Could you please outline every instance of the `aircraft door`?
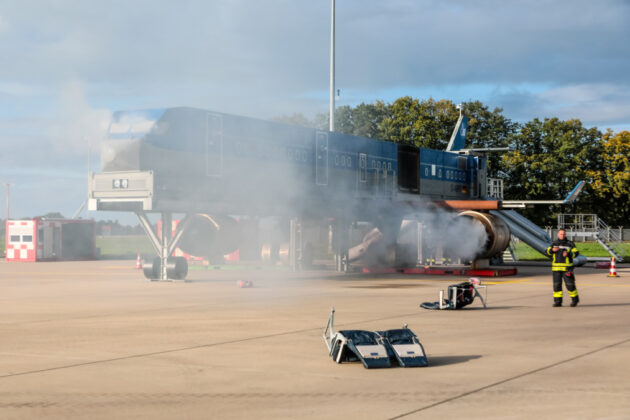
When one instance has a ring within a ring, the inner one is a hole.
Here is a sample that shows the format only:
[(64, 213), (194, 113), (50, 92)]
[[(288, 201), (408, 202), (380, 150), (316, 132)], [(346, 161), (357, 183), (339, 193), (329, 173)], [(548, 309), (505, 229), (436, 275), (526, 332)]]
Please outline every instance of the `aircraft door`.
[(324, 186), (328, 185), (328, 133), (322, 132), (316, 132), (316, 142), (315, 146), (316, 150), (315, 171), (316, 184), (319, 185)]
[(223, 118), (221, 115), (208, 113), (207, 117), (206, 126), (206, 176), (221, 177), (223, 170)]

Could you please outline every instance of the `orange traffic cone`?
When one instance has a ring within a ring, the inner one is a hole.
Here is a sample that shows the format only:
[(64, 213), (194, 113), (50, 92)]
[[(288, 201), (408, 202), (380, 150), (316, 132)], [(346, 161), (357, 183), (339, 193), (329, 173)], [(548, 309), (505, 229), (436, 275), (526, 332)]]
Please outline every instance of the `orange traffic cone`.
[(610, 266), (610, 270), (608, 276), (609, 277), (618, 277), (618, 275), (616, 271), (616, 267), (615, 258), (613, 257), (612, 256)]
[(141, 257), (139, 252), (138, 251), (136, 265), (136, 269), (141, 269), (142, 267)]

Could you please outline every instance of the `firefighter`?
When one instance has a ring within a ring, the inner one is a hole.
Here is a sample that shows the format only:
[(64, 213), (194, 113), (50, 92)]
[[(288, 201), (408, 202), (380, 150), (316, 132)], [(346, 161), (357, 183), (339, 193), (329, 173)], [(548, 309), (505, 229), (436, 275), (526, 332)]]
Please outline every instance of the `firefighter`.
[(557, 239), (547, 248), (546, 252), (552, 259), (553, 289), (554, 307), (562, 306), (563, 293), (562, 288), (563, 278), (572, 301), (570, 306), (575, 307), (579, 302), (578, 292), (575, 283), (575, 278), (573, 270), (573, 260), (580, 254), (572, 241), (566, 240), (566, 233), (565, 229), (559, 229), (557, 235)]

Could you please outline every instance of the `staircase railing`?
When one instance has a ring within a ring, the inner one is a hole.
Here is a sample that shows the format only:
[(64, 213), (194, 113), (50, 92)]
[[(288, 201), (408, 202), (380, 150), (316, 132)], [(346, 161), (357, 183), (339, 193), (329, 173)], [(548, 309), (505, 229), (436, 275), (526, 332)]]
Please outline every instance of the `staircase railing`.
[(619, 261), (623, 261), (623, 249), (621, 246), (622, 240), (618, 233), (614, 229), (610, 229), (610, 228), (605, 222), (598, 218), (597, 233), (596, 238), (601, 245)]

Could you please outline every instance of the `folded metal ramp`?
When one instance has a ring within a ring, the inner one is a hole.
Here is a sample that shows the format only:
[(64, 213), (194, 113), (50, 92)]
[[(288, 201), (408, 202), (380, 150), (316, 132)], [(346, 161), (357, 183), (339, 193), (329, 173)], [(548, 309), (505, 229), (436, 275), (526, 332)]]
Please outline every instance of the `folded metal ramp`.
[(379, 331), (379, 334), (384, 337), (390, 350), (390, 357), (393, 357), (401, 367), (424, 367), (428, 366), (428, 361), (423, 347), (416, 335), (408, 328), (395, 329), (384, 331)]
[(387, 349), (377, 333), (371, 331), (359, 330), (343, 330), (338, 333), (348, 340), (339, 347), (338, 363), (345, 361), (351, 361), (355, 358), (362, 362), (365, 368), (384, 368), (391, 367), (391, 363), (388, 354)]

